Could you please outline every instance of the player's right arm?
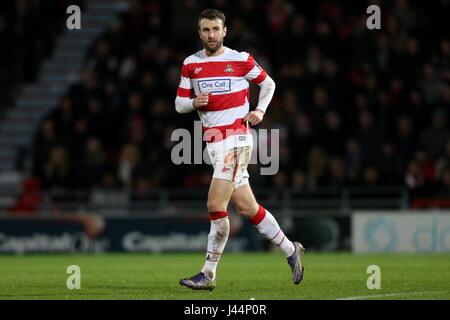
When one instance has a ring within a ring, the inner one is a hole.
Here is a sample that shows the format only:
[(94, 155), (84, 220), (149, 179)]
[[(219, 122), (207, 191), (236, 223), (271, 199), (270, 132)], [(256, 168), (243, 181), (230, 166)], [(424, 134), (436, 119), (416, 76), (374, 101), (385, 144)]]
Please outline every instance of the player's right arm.
[(179, 86), (177, 92), (177, 96), (175, 100), (175, 106), (178, 113), (187, 113), (207, 105), (209, 98), (209, 93), (201, 93), (195, 97), (194, 89), (193, 88), (191, 78), (190, 80), (188, 69), (186, 64), (183, 64), (181, 73), (181, 77)]
[(192, 82), (189, 76), (189, 71), (187, 65), (183, 63), (180, 80), (179, 86), (177, 90), (177, 95), (175, 101), (175, 108), (178, 113), (187, 113), (195, 110), (193, 103), (194, 90), (192, 84)]

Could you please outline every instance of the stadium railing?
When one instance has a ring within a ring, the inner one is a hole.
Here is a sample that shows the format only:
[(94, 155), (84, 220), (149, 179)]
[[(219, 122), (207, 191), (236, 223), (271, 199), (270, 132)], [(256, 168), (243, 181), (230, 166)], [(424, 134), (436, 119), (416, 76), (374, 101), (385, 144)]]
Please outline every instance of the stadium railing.
[[(63, 190), (42, 192), (40, 195), (41, 201), (32, 214), (36, 216), (48, 216), (55, 212), (90, 212), (103, 215), (133, 215), (137, 214), (162, 215), (168, 216), (182, 212), (205, 212), (206, 206), (207, 188), (192, 188), (188, 189), (153, 189), (142, 193), (124, 190)], [(401, 186), (393, 186), (391, 187), (357, 187), (335, 188), (323, 188), (312, 191), (308, 190), (296, 191), (289, 189), (274, 190), (273, 188), (255, 188), (254, 192), (257, 199), (267, 207), (279, 212), (290, 211), (308, 211), (306, 210), (339, 212), (346, 214), (352, 210), (361, 209), (392, 209), (401, 210), (411, 207), (407, 189)], [(20, 212), (8, 212), (8, 208), (2, 210), (6, 215), (19, 216)], [(231, 205), (229, 210), (233, 210)]]

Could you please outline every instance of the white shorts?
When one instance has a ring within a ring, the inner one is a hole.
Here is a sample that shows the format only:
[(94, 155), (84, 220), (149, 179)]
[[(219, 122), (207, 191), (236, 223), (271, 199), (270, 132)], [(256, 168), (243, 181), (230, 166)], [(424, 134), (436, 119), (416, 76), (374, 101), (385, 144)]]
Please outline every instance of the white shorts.
[(214, 169), (213, 178), (216, 178), (230, 181), (234, 184), (235, 188), (239, 188), (239, 187), (249, 183), (249, 174), (247, 170), (247, 167), (250, 162), (253, 147), (252, 134), (248, 135), (233, 135), (222, 141), (210, 143), (207, 144), (207, 148), (210, 159)]

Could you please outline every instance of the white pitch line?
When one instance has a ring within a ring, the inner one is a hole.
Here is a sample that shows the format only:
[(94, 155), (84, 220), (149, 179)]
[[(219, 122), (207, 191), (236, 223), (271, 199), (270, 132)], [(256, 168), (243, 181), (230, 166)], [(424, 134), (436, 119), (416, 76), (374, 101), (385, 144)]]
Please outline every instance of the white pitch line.
[(397, 296), (412, 295), (429, 294), (446, 293), (450, 293), (450, 291), (425, 291), (421, 292), (406, 292), (402, 293), (382, 294), (373, 295), (359, 296), (355, 296), (340, 298), (335, 299), (337, 300), (360, 300), (372, 298), (377, 298), (386, 297)]

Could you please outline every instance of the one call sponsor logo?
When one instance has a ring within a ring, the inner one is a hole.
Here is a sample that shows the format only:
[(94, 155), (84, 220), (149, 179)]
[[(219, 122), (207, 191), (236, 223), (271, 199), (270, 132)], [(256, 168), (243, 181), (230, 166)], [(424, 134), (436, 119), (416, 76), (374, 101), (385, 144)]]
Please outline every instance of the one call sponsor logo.
[(221, 93), (230, 92), (231, 90), (231, 79), (215, 79), (213, 80), (199, 80), (198, 83), (199, 91), (202, 93)]

